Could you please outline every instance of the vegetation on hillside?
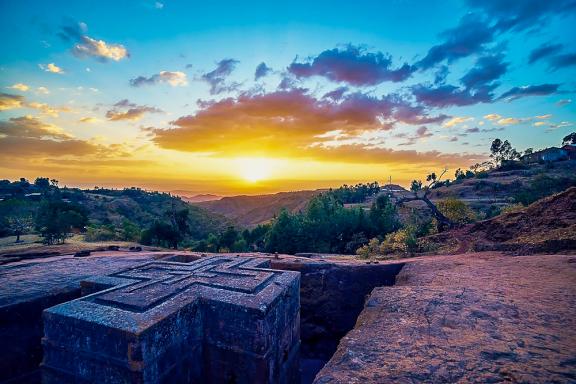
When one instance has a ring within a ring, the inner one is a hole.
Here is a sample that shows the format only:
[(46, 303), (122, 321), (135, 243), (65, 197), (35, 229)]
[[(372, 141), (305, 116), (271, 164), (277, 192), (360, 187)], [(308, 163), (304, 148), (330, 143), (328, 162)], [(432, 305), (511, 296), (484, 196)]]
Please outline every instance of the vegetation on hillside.
[(62, 243), (73, 233), (84, 233), (87, 241), (108, 241), (112, 240), (142, 242), (146, 244), (170, 247), (189, 246), (193, 241), (207, 237), (209, 233), (217, 232), (226, 226), (227, 221), (223, 218), (186, 203), (179, 198), (166, 193), (144, 191), (137, 188), (129, 188), (120, 190), (100, 188), (85, 190), (58, 187), (57, 181), (39, 177), (33, 184), (24, 179), (12, 182), (5, 180), (0, 180), (0, 236), (17, 236), (28, 233), (39, 233), (46, 244)]
[[(344, 186), (323, 192), (306, 190), (296, 201), (285, 194), (270, 195), (263, 199), (274, 206), (279, 201), (290, 202), (292, 210), (283, 209), (269, 222), (250, 228), (235, 227), (222, 217), (166, 193), (144, 191), (137, 188), (128, 188), (120, 190), (101, 188), (86, 190), (59, 187), (56, 180), (41, 177), (31, 183), (24, 179), (12, 182), (5, 180), (0, 181), (0, 236), (15, 235), (17, 242), (21, 235), (32, 233), (40, 234), (46, 244), (62, 243), (72, 233), (82, 233), (87, 241), (101, 241), (120, 240), (173, 248), (185, 248), (205, 252), (231, 252), (260, 251), (286, 253), (307, 252), (357, 254), (361, 257), (387, 257), (430, 251), (434, 248), (424, 239), (431, 234), (498, 215), (502, 211), (516, 210), (537, 200), (576, 185), (576, 177), (571, 174), (551, 174), (557, 165), (549, 163), (539, 166), (545, 170), (537, 175), (519, 160), (521, 154), (509, 142), (496, 139), (491, 144), (491, 160), (474, 165), (468, 170), (456, 169), (453, 180), (443, 178), (447, 171), (428, 174), (425, 182), (413, 180), (409, 192), (394, 196), (383, 190), (377, 182)], [(474, 180), (473, 188), (479, 192), (486, 190), (491, 196), (497, 193), (504, 194), (508, 200), (507, 206), (491, 206), (485, 211), (473, 210), (467, 202), (449, 191), (456, 191), (459, 185), (470, 183), (466, 180)], [(513, 173), (518, 171), (534, 175), (522, 182), (517, 180), (507, 183), (493, 182), (495, 174)], [(576, 142), (576, 133), (564, 137), (563, 144)], [(441, 188), (445, 191), (441, 199), (437, 192)], [(412, 206), (411, 202), (421, 202), (421, 206)], [(231, 200), (219, 204), (234, 204)], [(531, 148), (523, 153), (534, 153)]]

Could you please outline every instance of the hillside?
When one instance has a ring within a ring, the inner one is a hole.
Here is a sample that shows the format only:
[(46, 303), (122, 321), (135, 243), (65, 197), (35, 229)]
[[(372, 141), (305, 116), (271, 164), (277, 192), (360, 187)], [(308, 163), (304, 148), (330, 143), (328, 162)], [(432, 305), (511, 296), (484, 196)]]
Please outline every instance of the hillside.
[(188, 223), (191, 231), (190, 236), (195, 239), (205, 237), (208, 233), (217, 232), (224, 227), (227, 222), (225, 218), (198, 207), (191, 205), (179, 198), (171, 195), (153, 192), (148, 192), (136, 189), (126, 189), (121, 191), (109, 190), (92, 190), (82, 191), (81, 197), (78, 202), (88, 208), (90, 221), (95, 224), (105, 224), (110, 223), (116, 226), (121, 225), (123, 220), (128, 219), (144, 229), (156, 220), (162, 219), (168, 211), (188, 209)]
[[(464, 201), (476, 210), (483, 210), (493, 205), (500, 207), (515, 202), (531, 203), (539, 198), (561, 191), (576, 184), (576, 160), (554, 162), (548, 165), (542, 164), (533, 164), (523, 169), (505, 171), (496, 169), (483, 173), (479, 176), (455, 181), (446, 186), (442, 186), (433, 190), (431, 194), (431, 199), (436, 200), (448, 197), (455, 197)], [(542, 190), (542, 196), (525, 196), (533, 186)]]
[(429, 241), (445, 246), (450, 244), (457, 247), (459, 252), (468, 250), (483, 251), (511, 251), (522, 254), (576, 250), (576, 187), (572, 187), (562, 192), (542, 199), (524, 208), (499, 215), (493, 218), (450, 231), (428, 237)]
[(48, 202), (56, 202), (74, 207), (86, 217), (85, 229), (75, 228), (76, 232), (80, 231), (86, 234), (86, 239), (90, 241), (108, 241), (115, 240), (138, 241), (142, 232), (157, 222), (170, 222), (175, 213), (187, 210), (186, 223), (188, 230), (182, 235), (185, 242), (206, 238), (210, 233), (218, 233), (229, 224), (229, 220), (219, 215), (189, 204), (178, 197), (166, 193), (150, 192), (135, 188), (129, 188), (121, 190), (102, 189), (84, 190), (73, 188), (60, 188), (53, 186), (42, 189), (34, 185), (19, 186), (17, 181), (5, 188), (4, 198), (0, 202), (0, 228), (4, 230), (0, 236), (10, 236), (8, 224), (12, 217), (20, 217), (28, 222), (26, 233), (36, 234), (38, 225), (35, 221), (42, 206)]
[(522, 248), (522, 251), (551, 251), (571, 249), (576, 249), (576, 187), (571, 187), (565, 191), (540, 200), (521, 210), (503, 214), (491, 219), (474, 224), (467, 231), (476, 238), (476, 248), (494, 248), (493, 244), (503, 244), (512, 248)]
[(244, 195), (240, 196), (226, 197), (219, 200), (195, 203), (195, 205), (213, 213), (221, 215), (230, 219), (235, 223), (241, 226), (251, 227), (268, 222), (284, 208), (292, 212), (296, 212), (304, 208), (311, 198), (321, 192), (320, 189), (315, 191), (306, 191), (284, 192), (266, 195), (248, 196)]

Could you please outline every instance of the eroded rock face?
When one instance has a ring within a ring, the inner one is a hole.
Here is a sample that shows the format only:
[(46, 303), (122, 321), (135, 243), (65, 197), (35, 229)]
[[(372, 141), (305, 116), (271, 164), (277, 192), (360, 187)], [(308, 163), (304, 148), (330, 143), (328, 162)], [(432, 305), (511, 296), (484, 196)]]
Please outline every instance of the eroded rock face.
[(104, 289), (96, 293), (50, 308), (44, 312), (44, 358), (42, 366), (44, 384), (55, 383), (97, 382), (102, 383), (190, 383), (199, 382), (222, 383), (296, 383), (300, 380), (298, 367), (300, 338), (299, 297), (299, 273), (268, 269), (269, 261), (265, 259), (217, 256), (204, 258), (191, 263), (153, 262), (103, 277), (90, 279), (82, 285), (86, 291)]
[(453, 383), (488, 383), (511, 382), (534, 383), (572, 383), (576, 381), (576, 257), (558, 255), (514, 257), (491, 253), (476, 253), (467, 255), (436, 257), (409, 260), (397, 278), (397, 286), (374, 289), (353, 330), (342, 339), (337, 351), (330, 361), (316, 377), (315, 383)]
[(292, 259), (286, 259), (281, 261), (273, 261), (273, 265), (277, 268), (285, 270), (295, 270), (301, 273), (301, 283), (302, 355), (311, 359), (328, 360), (336, 350), (340, 339), (353, 328), (357, 318), (363, 308), (366, 298), (375, 287), (394, 285), (395, 277), (404, 266), (401, 262), (385, 264), (370, 264), (354, 262), (343, 263), (310, 261), (304, 262), (296, 262)]

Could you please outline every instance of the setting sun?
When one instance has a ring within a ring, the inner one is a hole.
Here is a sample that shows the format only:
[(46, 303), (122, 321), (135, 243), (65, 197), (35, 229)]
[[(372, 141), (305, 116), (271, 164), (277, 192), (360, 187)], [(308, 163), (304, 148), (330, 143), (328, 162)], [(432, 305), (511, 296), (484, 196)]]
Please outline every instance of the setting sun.
[(268, 178), (271, 174), (273, 166), (271, 159), (261, 158), (241, 158), (236, 160), (239, 175), (243, 179), (249, 182), (254, 183)]

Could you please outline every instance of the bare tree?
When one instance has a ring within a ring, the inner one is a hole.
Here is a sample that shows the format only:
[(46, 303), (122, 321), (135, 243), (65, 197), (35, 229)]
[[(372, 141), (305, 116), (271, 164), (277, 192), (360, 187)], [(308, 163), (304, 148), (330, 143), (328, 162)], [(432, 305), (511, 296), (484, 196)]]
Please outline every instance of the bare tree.
[(18, 243), (20, 242), (20, 236), (28, 231), (32, 226), (32, 216), (11, 216), (7, 219), (10, 230), (15, 234), (16, 238), (15, 242)]
[(402, 197), (396, 200), (396, 205), (401, 206), (407, 202), (416, 201), (423, 201), (430, 210), (437, 221), (438, 225), (438, 231), (440, 232), (444, 230), (454, 228), (458, 224), (453, 222), (444, 215), (429, 198), (430, 193), (432, 188), (439, 183), (440, 183), (442, 178), (447, 171), (445, 168), (438, 177), (434, 172), (428, 175), (426, 179), (428, 183), (427, 185), (423, 185), (421, 181), (413, 180), (410, 189), (413, 194), (413, 196)]

